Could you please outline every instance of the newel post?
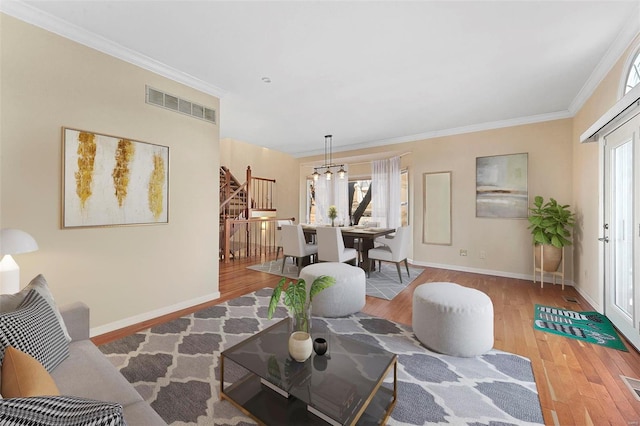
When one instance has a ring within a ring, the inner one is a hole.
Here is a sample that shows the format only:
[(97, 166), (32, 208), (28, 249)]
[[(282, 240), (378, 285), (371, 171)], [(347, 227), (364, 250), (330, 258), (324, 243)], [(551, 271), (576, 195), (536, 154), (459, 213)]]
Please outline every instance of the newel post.
[(246, 205), (247, 203), (246, 219), (247, 219), (251, 218), (252, 198), (251, 192), (252, 190), (252, 174), (251, 167), (249, 166), (247, 167), (246, 176), (246, 198), (247, 196)]
[(246, 173), (246, 214), (245, 218), (247, 221), (246, 226), (246, 256), (248, 256), (251, 250), (250, 243), (251, 239), (250, 230), (250, 223), (248, 220), (251, 219), (252, 213), (252, 197), (251, 193), (252, 189), (252, 174), (251, 167), (248, 165)]
[(224, 222), (224, 236), (223, 243), (224, 249), (223, 247), (224, 253), (224, 263), (229, 263), (230, 261), (230, 231), (231, 227), (230, 224), (231, 220), (227, 217), (225, 217)]

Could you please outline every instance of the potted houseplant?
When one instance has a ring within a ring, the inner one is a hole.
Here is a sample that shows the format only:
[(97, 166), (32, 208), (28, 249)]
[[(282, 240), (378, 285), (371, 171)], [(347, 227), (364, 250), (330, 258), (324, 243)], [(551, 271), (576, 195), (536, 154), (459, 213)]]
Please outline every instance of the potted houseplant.
[(287, 308), (292, 317), (292, 332), (289, 339), (289, 350), (291, 357), (297, 361), (302, 362), (309, 358), (313, 347), (310, 333), (311, 325), (311, 305), (313, 297), (325, 289), (335, 284), (335, 278), (328, 276), (320, 276), (315, 279), (311, 285), (309, 291), (309, 296), (307, 302), (307, 291), (305, 279), (298, 279), (296, 283), (292, 281), (287, 284), (284, 276), (274, 289), (269, 303), (267, 315), (271, 320), (284, 291), (283, 303)]
[(556, 200), (552, 198), (545, 203), (543, 197), (537, 195), (534, 200), (534, 208), (529, 208), (530, 214), (528, 219), (535, 249), (535, 257), (536, 267), (540, 267), (540, 256), (541, 246), (545, 247), (541, 250), (544, 254), (544, 272), (556, 272), (562, 258), (562, 247), (571, 245), (570, 239), (571, 234), (568, 228), (573, 227), (575, 223), (575, 214), (569, 210), (569, 205), (560, 205)]
[(331, 220), (331, 226), (334, 226), (334, 222), (338, 215), (338, 213), (337, 209), (335, 205), (330, 205), (328, 211), (328, 216)]

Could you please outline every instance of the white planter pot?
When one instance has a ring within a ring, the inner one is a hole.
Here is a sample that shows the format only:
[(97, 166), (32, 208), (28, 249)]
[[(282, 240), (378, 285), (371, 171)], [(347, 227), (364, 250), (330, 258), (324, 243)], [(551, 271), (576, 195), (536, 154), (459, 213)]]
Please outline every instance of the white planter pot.
[(310, 356), (313, 350), (313, 345), (312, 340), (310, 334), (306, 332), (296, 331), (291, 334), (289, 338), (288, 348), (290, 354), (293, 359), (299, 362), (303, 362), (307, 360)]

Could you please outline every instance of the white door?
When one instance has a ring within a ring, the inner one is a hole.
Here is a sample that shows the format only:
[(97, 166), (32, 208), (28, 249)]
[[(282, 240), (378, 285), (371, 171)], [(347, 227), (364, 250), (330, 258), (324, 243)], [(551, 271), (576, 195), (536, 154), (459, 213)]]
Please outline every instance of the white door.
[(640, 150), (638, 141), (640, 130), (640, 115), (638, 115), (607, 135), (604, 140), (604, 227), (601, 240), (604, 245), (604, 266), (605, 314), (613, 323), (633, 344), (636, 348), (640, 348), (640, 290), (634, 280), (640, 270), (640, 220)]

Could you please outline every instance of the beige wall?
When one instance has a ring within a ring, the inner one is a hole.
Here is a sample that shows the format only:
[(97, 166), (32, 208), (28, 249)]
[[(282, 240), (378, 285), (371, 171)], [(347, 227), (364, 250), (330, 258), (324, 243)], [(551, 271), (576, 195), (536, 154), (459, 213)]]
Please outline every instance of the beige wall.
[[(218, 297), (217, 181), (219, 128), (210, 123), (145, 104), (145, 84), (219, 110), (218, 99), (7, 16), (0, 14), (2, 49), (0, 147), (1, 161), (0, 226), (22, 229), (34, 236), (39, 245), (39, 251), (15, 256), (21, 267), (22, 286), (39, 273), (44, 273), (59, 304), (80, 300), (91, 306), (91, 327), (100, 332), (183, 306)], [(61, 229), (61, 129), (65, 126), (170, 146), (169, 225), (74, 229)]]
[(277, 218), (284, 218), (294, 217), (299, 221), (298, 210), (299, 203), (298, 194), (298, 160), (287, 154), (259, 146), (259, 140), (254, 144), (227, 138), (220, 140), (220, 164), (227, 167), (241, 183), (246, 180), (246, 172), (247, 166), (251, 166), (252, 176), (276, 180), (274, 200), (274, 205), (277, 209)]
[(592, 95), (573, 119), (572, 146), (574, 165), (573, 181), (574, 189), (574, 202), (578, 220), (577, 229), (575, 267), (576, 286), (581, 293), (597, 310), (602, 310), (604, 293), (600, 275), (600, 244), (596, 239), (602, 236), (600, 220), (601, 210), (599, 199), (601, 166), (600, 149), (598, 143), (580, 143), (580, 136), (619, 100), (620, 83), (622, 79), (627, 58), (634, 53), (640, 40), (638, 36), (602, 81)]
[[(555, 198), (561, 203), (570, 204), (572, 199), (572, 120), (567, 119), (418, 141), (393, 146), (394, 151), (411, 153), (402, 157), (403, 167), (409, 167), (409, 184), (411, 211), (410, 222), (413, 227), (413, 244), (412, 259), (416, 264), (439, 266), (453, 269), (483, 272), (512, 277), (529, 278), (532, 273), (532, 248), (531, 237), (526, 219), (492, 219), (475, 217), (475, 157), (519, 153), (528, 153), (528, 179), (530, 200), (536, 195)], [(422, 244), (423, 172), (452, 171), (452, 246)], [(334, 153), (334, 162), (342, 162), (341, 158), (362, 156), (390, 150), (389, 146), (372, 149)], [(572, 279), (572, 252), (567, 249), (567, 278)], [(303, 179), (313, 170), (302, 167), (301, 186)], [(302, 163), (309, 163), (314, 157), (300, 159)], [(460, 256), (460, 249), (467, 250), (467, 257)], [(485, 253), (485, 259), (480, 259), (480, 250)]]
[[(419, 261), (484, 271), (494, 271), (502, 275), (526, 278), (532, 274), (532, 244), (527, 219), (509, 219), (477, 218), (475, 214), (475, 183), (476, 157), (520, 153), (528, 153), (528, 189), (530, 201), (538, 194), (547, 199), (551, 196), (564, 204), (571, 203), (571, 120), (557, 120), (548, 122), (466, 134), (417, 142), (413, 150), (414, 174), (414, 220), (414, 258)], [(450, 247), (422, 244), (422, 173), (452, 170), (452, 205), (453, 243)], [(571, 248), (566, 250), (567, 265), (571, 265)], [(460, 257), (460, 249), (467, 249), (468, 256)], [(571, 268), (567, 267), (567, 277), (572, 278)], [(479, 258), (482, 250), (485, 254), (485, 259)]]

